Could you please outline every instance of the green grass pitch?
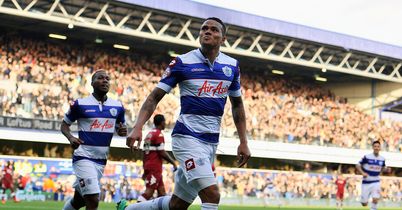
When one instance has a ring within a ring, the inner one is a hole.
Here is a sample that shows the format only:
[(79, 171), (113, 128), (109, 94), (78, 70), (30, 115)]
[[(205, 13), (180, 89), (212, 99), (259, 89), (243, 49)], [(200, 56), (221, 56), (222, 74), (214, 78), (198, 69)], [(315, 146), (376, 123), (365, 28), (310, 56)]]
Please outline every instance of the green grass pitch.
[[(5, 205), (0, 203), (0, 210), (61, 210), (63, 206), (63, 202), (56, 202), (50, 201), (42, 202), (38, 201), (32, 202), (27, 202), (13, 203), (12, 201), (8, 201)], [(336, 210), (335, 206), (331, 207), (280, 207), (282, 208), (276, 207), (263, 207), (241, 206), (220, 206), (218, 210), (310, 210), (308, 209), (315, 210)], [(98, 209), (101, 210), (115, 210), (115, 204), (111, 203), (101, 203)], [(353, 207), (349, 208), (344, 208), (344, 210), (367, 210), (370, 208), (362, 208)], [(192, 205), (188, 210), (200, 210), (200, 206)], [(381, 210), (396, 210), (401, 208), (378, 208)], [(83, 209), (85, 208), (80, 208)]]

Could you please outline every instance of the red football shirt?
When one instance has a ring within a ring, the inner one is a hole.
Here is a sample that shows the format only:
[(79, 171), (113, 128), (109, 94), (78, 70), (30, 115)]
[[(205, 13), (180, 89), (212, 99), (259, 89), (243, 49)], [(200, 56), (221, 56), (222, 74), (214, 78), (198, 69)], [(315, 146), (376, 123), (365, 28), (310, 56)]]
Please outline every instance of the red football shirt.
[(1, 181), (2, 188), (9, 189), (13, 187), (13, 170), (12, 166), (4, 166), (3, 171), (2, 169), (3, 177)]
[(163, 158), (160, 154), (159, 152), (164, 150), (164, 137), (160, 129), (154, 128), (147, 135), (144, 141), (144, 150), (143, 165), (145, 170), (149, 170), (158, 171), (162, 172), (162, 168)]
[(346, 180), (342, 179), (343, 180), (337, 179), (335, 183), (336, 183), (337, 187), (337, 191), (340, 192), (342, 192), (343, 194), (344, 190), (346, 184)]
[(8, 182), (8, 180), (12, 180), (13, 174), (13, 170), (11, 166), (5, 166), (3, 169), (3, 179), (6, 179)]

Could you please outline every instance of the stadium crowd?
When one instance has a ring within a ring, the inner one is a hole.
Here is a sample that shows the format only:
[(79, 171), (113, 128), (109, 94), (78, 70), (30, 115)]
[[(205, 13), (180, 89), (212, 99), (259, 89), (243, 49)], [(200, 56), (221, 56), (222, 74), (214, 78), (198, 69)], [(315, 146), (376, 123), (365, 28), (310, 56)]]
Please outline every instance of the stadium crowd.
[[(275, 171), (242, 171), (234, 169), (222, 168), (217, 171), (217, 178), (221, 188), (221, 192), (223, 196), (228, 197), (239, 196), (256, 197), (260, 198), (264, 196), (264, 190), (268, 182), (267, 178), (273, 183), (275, 195), (281, 198), (288, 198), (286, 199), (299, 198), (326, 199), (335, 198), (336, 192), (336, 184), (335, 186), (336, 175), (330, 174), (320, 174), (303, 172)], [(382, 189), (382, 198), (386, 200), (395, 201), (401, 201), (402, 192), (402, 179), (383, 178), (381, 181)], [(345, 191), (347, 199), (358, 200), (360, 195), (361, 181), (361, 176), (349, 175)]]
[[(49, 41), (40, 41), (30, 37), (25, 37), (18, 34), (6, 34), (2, 33), (0, 39), (0, 115), (61, 120), (71, 101), (77, 98), (87, 95), (90, 91), (90, 77), (94, 70), (101, 68), (108, 70), (111, 75), (111, 89), (109, 97), (121, 100), (126, 108), (126, 118), (130, 126), (134, 121), (137, 113), (143, 101), (159, 80), (161, 75), (169, 61), (161, 55), (157, 56), (145, 53), (137, 54), (101, 48), (97, 46), (85, 46)], [(365, 114), (355, 106), (336, 96), (318, 85), (285, 79), (274, 78), (266, 73), (256, 73), (248, 70), (247, 66), (242, 67), (242, 89), (247, 116), (247, 124), (248, 134), (251, 139), (287, 142), (294, 143), (344, 147), (353, 148), (370, 148), (372, 139), (380, 139), (385, 150), (392, 151), (402, 151), (402, 122), (386, 121), (377, 121), (374, 116)], [(166, 117), (168, 127), (172, 127), (179, 113), (179, 95), (177, 87), (173, 93), (166, 96), (158, 107), (156, 113), (163, 113)], [(228, 137), (234, 136), (236, 130), (230, 112), (226, 111), (222, 125), (222, 135)], [(230, 103), (225, 108), (229, 109)]]
[[(274, 188), (274, 196), (280, 199), (307, 198), (310, 199), (334, 199), (336, 194), (336, 184), (335, 186), (336, 175), (332, 174), (322, 174), (301, 172), (263, 170), (250, 170), (216, 167), (216, 175), (221, 192), (222, 198), (263, 198), (267, 194), (263, 192), (269, 183), (268, 178), (272, 181)], [(13, 160), (14, 171), (15, 187), (26, 193), (45, 192), (50, 194), (52, 199), (57, 200), (63, 200), (73, 195), (74, 191), (72, 185), (74, 181), (74, 176), (60, 173), (57, 168), (53, 168), (41, 162), (34, 164), (27, 160), (20, 160)], [(104, 176), (101, 180), (101, 200), (107, 202), (116, 202), (123, 198), (131, 200), (136, 199), (145, 189), (144, 182), (141, 177), (143, 173), (142, 162), (123, 161), (125, 162), (110, 162), (106, 165)], [(382, 199), (394, 202), (402, 202), (402, 179), (394, 177), (382, 177), (381, 184), (381, 190)], [(361, 184), (361, 176), (349, 174), (345, 191), (345, 195), (346, 199), (355, 200), (359, 199)], [(167, 193), (171, 194), (174, 188), (173, 181), (173, 170), (170, 165), (164, 165), (163, 178)], [(6, 164), (5, 159), (0, 159), (0, 168), (2, 169)]]

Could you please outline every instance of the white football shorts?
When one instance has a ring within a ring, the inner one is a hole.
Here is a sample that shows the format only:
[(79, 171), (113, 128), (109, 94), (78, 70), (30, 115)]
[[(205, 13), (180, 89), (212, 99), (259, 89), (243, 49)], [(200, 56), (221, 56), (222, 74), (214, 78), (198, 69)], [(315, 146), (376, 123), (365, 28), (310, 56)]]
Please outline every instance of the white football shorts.
[(88, 160), (82, 159), (84, 160), (80, 160), (73, 163), (73, 168), (76, 176), (76, 180), (74, 184), (75, 189), (79, 191), (79, 192), (82, 196), (86, 195), (95, 194), (99, 194), (100, 192), (100, 184), (99, 180), (103, 175), (104, 168), (105, 166), (104, 165), (100, 165), (89, 160)]
[(375, 183), (362, 184), (361, 199), (361, 203), (368, 203), (368, 201), (370, 196), (373, 198), (379, 199), (380, 197), (381, 188), (380, 186), (380, 182), (373, 182)]
[(212, 185), (217, 184), (212, 167), (214, 161), (217, 145), (202, 142), (190, 136), (181, 135), (175, 134), (172, 138), (172, 150), (175, 157), (179, 162), (180, 166), (175, 175), (175, 187), (174, 194), (183, 200), (191, 204), (197, 196), (199, 191)]

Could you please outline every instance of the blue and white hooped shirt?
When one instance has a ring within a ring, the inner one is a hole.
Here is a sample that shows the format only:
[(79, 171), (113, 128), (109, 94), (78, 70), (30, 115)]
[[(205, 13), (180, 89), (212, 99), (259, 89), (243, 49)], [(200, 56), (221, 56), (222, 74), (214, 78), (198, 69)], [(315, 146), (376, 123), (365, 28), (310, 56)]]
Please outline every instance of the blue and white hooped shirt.
[(219, 140), (220, 126), (225, 104), (228, 96), (238, 97), (241, 96), (240, 83), (240, 73), (238, 61), (220, 52), (213, 64), (201, 53), (200, 49), (196, 49), (185, 54), (179, 56), (170, 63), (157, 86), (159, 88), (169, 93), (178, 83), (180, 90), (181, 111), (171, 136), (178, 135), (184, 135), (190, 138), (197, 139), (208, 143), (217, 144)]
[(125, 124), (125, 116), (124, 118), (125, 111), (121, 102), (109, 98), (102, 104), (92, 95), (85, 98), (75, 100), (71, 105), (69, 111), (65, 114), (64, 119), (66, 123), (71, 125), (73, 122), (77, 121), (78, 125), (78, 134), (80, 139), (84, 141), (74, 152), (73, 157), (73, 162), (83, 159), (86, 159), (102, 165), (106, 165), (106, 162), (109, 151), (109, 147), (114, 133), (120, 122)]
[(372, 153), (364, 156), (359, 163), (361, 166), (363, 171), (368, 174), (367, 178), (363, 178), (362, 183), (364, 184), (368, 184), (373, 183), (381, 181), (380, 180), (379, 176), (382, 170), (385, 166), (385, 158), (381, 156), (380, 155), (376, 156)]

